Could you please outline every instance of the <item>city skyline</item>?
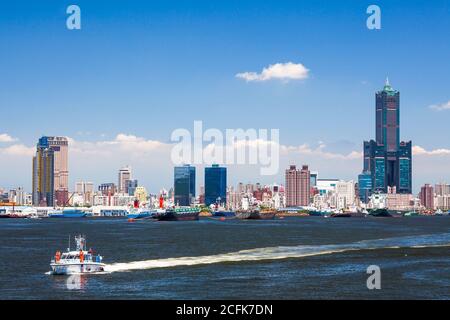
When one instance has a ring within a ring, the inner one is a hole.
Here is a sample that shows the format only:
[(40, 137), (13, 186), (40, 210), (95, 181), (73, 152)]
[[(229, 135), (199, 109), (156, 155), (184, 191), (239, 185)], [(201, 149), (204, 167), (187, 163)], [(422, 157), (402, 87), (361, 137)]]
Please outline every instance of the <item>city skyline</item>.
[[(0, 186), (7, 188), (23, 187), (31, 192), (31, 167), (29, 157), (35, 153), (35, 140), (42, 136), (67, 136), (69, 141), (69, 189), (78, 181), (88, 180), (97, 184), (116, 181), (116, 170), (127, 164), (131, 165), (139, 182), (153, 192), (172, 184), (172, 165), (170, 161), (170, 133), (177, 128), (192, 129), (194, 120), (201, 120), (210, 128), (279, 128), (282, 152), (278, 176), (260, 177), (257, 168), (228, 167), (229, 182), (234, 185), (241, 181), (282, 182), (285, 168), (292, 164), (307, 164), (325, 178), (356, 179), (361, 170), (362, 140), (373, 136), (373, 96), (387, 76), (402, 94), (402, 135), (413, 141), (413, 192), (417, 193), (423, 184), (450, 181), (450, 148), (445, 130), (450, 116), (448, 89), (450, 78), (448, 30), (450, 26), (445, 14), (449, 11), (445, 1), (434, 1), (426, 6), (413, 2), (407, 8), (384, 0), (378, 3), (382, 10), (382, 30), (372, 31), (365, 27), (367, 5), (356, 1), (329, 4), (326, 9), (313, 1), (287, 1), (282, 8), (270, 0), (256, 9), (252, 4), (229, 1), (225, 3), (136, 1), (113, 6), (79, 0), (83, 22), (81, 30), (71, 32), (65, 28), (66, 6), (55, 1), (37, 4), (17, 1), (1, 4), (0, 35), (8, 45), (8, 50), (0, 50), (3, 76), (0, 80), (0, 107), (7, 120), (0, 129), (0, 166), (9, 169), (0, 171)], [(277, 67), (286, 73), (284, 79), (271, 76)], [(197, 188), (203, 179), (203, 166), (198, 166)]]

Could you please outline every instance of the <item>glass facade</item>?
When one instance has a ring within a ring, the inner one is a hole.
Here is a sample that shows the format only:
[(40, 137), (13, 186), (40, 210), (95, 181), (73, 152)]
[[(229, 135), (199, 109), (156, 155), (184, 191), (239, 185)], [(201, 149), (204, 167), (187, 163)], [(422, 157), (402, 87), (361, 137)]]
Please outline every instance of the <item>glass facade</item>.
[(205, 168), (205, 205), (209, 206), (209, 205), (217, 203), (222, 205), (226, 205), (226, 197), (227, 175), (227, 169), (224, 167), (220, 167), (217, 165), (212, 165), (212, 167)]
[(138, 186), (138, 180), (127, 180), (125, 181), (126, 187), (126, 193), (130, 196), (134, 196), (136, 189)]
[(364, 141), (363, 172), (370, 172), (372, 179), (372, 191), (378, 191), (386, 193), (389, 187), (395, 187), (398, 193), (412, 193), (412, 173), (411, 169), (412, 157), (412, 145), (411, 141), (406, 142), (400, 141), (400, 93), (392, 88), (387, 81), (384, 89), (376, 94), (376, 140)]
[(182, 206), (189, 206), (192, 204), (195, 197), (195, 167), (188, 165), (176, 167), (174, 169), (174, 197), (175, 205)]
[(402, 189), (409, 189), (410, 185), (410, 179), (411, 181), (410, 174), (410, 170), (411, 172), (410, 165), (410, 160), (406, 158), (402, 158), (400, 159), (399, 160), (399, 176), (400, 174), (399, 181), (399, 188)]
[(33, 190), (32, 197), (33, 205), (38, 206), (54, 206), (55, 202), (54, 177), (54, 163), (55, 159), (54, 152), (49, 146), (47, 137), (43, 137), (39, 139), (36, 150), (36, 154), (33, 158), (33, 176), (32, 186)]
[(371, 172), (364, 172), (358, 176), (358, 180), (359, 196), (361, 201), (367, 204), (372, 193), (372, 177), (370, 173)]
[(375, 159), (374, 176), (374, 184), (375, 190), (379, 190), (384, 191), (385, 187), (385, 159), (383, 158), (377, 158), (379, 159)]

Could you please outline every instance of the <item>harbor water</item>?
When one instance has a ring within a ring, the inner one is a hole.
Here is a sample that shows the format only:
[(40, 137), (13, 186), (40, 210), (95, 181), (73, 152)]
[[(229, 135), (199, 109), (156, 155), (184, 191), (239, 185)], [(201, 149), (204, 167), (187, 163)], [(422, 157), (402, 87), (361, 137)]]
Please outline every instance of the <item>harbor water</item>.
[[(5, 299), (360, 299), (450, 299), (450, 217), (378, 218), (342, 218), (298, 217), (270, 220), (250, 220), (203, 218), (199, 221), (163, 222), (148, 220), (129, 222), (123, 218), (38, 219), (0, 219), (0, 298)], [(57, 250), (67, 250), (69, 237), (82, 233), (87, 239), (87, 245), (103, 256), (107, 265), (104, 273), (87, 275), (53, 276), (48, 274), (50, 260)], [(381, 290), (367, 289), (367, 268), (371, 265), (378, 265), (381, 271)]]

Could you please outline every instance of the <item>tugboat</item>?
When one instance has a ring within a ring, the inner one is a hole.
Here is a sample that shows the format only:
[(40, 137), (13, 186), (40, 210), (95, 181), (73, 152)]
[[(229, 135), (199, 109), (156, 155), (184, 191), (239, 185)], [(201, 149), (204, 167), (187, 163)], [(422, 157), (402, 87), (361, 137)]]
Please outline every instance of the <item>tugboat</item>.
[[(68, 248), (66, 252), (62, 253), (60, 251), (56, 251), (54, 259), (52, 259), (50, 265), (51, 269), (50, 273), (54, 275), (59, 275), (82, 274), (88, 273), (103, 272), (105, 265), (102, 261), (102, 256), (98, 255), (94, 255), (93, 249), (86, 250), (86, 239), (80, 235), (75, 237), (76, 246), (76, 250), (72, 251)], [(69, 241), (69, 247), (70, 245), (70, 239)]]

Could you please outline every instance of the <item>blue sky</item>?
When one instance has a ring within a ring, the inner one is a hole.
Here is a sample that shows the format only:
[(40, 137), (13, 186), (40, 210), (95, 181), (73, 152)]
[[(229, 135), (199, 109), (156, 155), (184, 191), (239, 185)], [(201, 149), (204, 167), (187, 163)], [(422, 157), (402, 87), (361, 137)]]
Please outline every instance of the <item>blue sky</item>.
[[(2, 117), (0, 133), (13, 137), (14, 141), (0, 143), (0, 149), (16, 144), (31, 148), (40, 135), (64, 135), (81, 142), (113, 141), (120, 133), (168, 143), (171, 132), (177, 128), (192, 129), (194, 120), (203, 120), (205, 127), (224, 128), (280, 128), (280, 143), (287, 145), (308, 145), (314, 148), (322, 141), (329, 152), (344, 154), (361, 150), (363, 141), (374, 137), (374, 93), (383, 86), (386, 75), (401, 94), (401, 136), (428, 151), (450, 148), (448, 129), (450, 110), (436, 111), (428, 106), (446, 104), (450, 99), (450, 3), (446, 1), (115, 1), (49, 1), (2, 1), (0, 5), (0, 108)], [(305, 80), (248, 82), (234, 76), (242, 72), (259, 72), (273, 63), (300, 63), (309, 69), (309, 77)], [(445, 179), (450, 182), (448, 156), (437, 153), (422, 156), (418, 165), (421, 169), (413, 184)], [(0, 173), (0, 186), (28, 185), (30, 181), (31, 160), (0, 153), (0, 163), (8, 163), (13, 169)], [(83, 171), (79, 167), (83, 162), (75, 156), (71, 158), (71, 184), (80, 179), (87, 179), (99, 183), (106, 179), (115, 181), (117, 162), (108, 167), (94, 161), (84, 164), (97, 168)], [(300, 156), (291, 161), (306, 162), (326, 174), (348, 179), (355, 178), (361, 166), (357, 160), (350, 171), (346, 168), (327, 166), (327, 162)], [(150, 170), (144, 164), (127, 163), (136, 167), (141, 181), (149, 181), (150, 189), (171, 184), (171, 170)], [(378, 4), (382, 11), (382, 29), (374, 31), (366, 28), (366, 8), (371, 4)], [(66, 7), (75, 3), (81, 7), (82, 30), (66, 30)], [(258, 177), (247, 176), (241, 179), (257, 181)], [(424, 172), (430, 165), (440, 170)], [(281, 170), (280, 176), (270, 179), (283, 182)]]

